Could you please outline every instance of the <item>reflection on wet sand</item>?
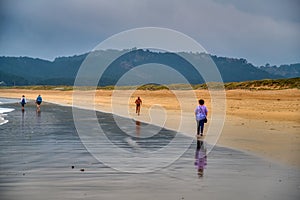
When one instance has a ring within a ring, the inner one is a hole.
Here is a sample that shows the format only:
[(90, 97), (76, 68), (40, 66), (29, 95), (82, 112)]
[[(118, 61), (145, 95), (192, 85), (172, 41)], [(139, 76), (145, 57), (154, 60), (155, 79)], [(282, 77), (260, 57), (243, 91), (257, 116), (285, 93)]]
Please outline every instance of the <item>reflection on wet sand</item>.
[(139, 137), (140, 136), (141, 126), (141, 122), (140, 121), (136, 121), (136, 136)]
[[(300, 174), (298, 169), (294, 169), (279, 165), (240, 151), (217, 146), (209, 154), (209, 161), (206, 166), (206, 155), (209, 151), (209, 143), (201, 141), (194, 141), (188, 150), (173, 163), (167, 167), (148, 173), (127, 173), (111, 168), (91, 155), (82, 143), (74, 125), (72, 107), (62, 107), (51, 104), (46, 105), (40, 116), (41, 121), (40, 125), (35, 118), (35, 109), (27, 108), (23, 117), (24, 127), (22, 131), (22, 115), (18, 105), (10, 104), (17, 111), (11, 112), (6, 116), (10, 122), (0, 126), (0, 183), (1, 199), (43, 200), (54, 199), (88, 199), (92, 200), (105, 199), (120, 199), (124, 200), (141, 199), (162, 199), (166, 200), (181, 199), (220, 199), (224, 200), (241, 199), (245, 200), (262, 199), (266, 200), (299, 199)], [(118, 148), (122, 148), (132, 156), (138, 156), (142, 153), (150, 154), (168, 145), (174, 137), (174, 133), (165, 129), (161, 130), (160, 134), (154, 134), (157, 128), (140, 121), (140, 138), (135, 137), (138, 123), (133, 120), (130, 127), (132, 140), (137, 141), (138, 147), (132, 146), (123, 141), (127, 136), (117, 127), (111, 114), (96, 112), (102, 128), (107, 132), (107, 136)], [(104, 145), (98, 150), (110, 159), (115, 160), (116, 164), (129, 168), (140, 169), (126, 161), (122, 162), (116, 154), (112, 153), (110, 145)], [(162, 154), (156, 159), (145, 159), (145, 165), (141, 165), (141, 169), (146, 168), (153, 162), (165, 162), (166, 154)], [(174, 145), (174, 152), (181, 148), (181, 143)], [(198, 168), (200, 168), (200, 180), (198, 176)], [(128, 124), (132, 121), (128, 119)]]
[(24, 122), (25, 116), (25, 112), (22, 111), (21, 114), (22, 112), (21, 117), (21, 130), (25, 129), (24, 128)]
[(195, 162), (194, 164), (197, 169), (197, 173), (199, 178), (203, 177), (204, 173), (204, 170), (207, 164), (207, 158), (206, 151), (205, 142), (201, 141), (202, 140), (197, 140), (197, 145), (195, 155)]
[(41, 115), (41, 111), (37, 111), (36, 114), (36, 115), (39, 119)]

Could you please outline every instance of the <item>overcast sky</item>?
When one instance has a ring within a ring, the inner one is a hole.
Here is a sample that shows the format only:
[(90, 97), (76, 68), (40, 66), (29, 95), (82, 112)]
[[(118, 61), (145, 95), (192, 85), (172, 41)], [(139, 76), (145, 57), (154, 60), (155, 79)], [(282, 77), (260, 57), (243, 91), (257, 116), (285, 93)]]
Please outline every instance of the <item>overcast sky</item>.
[(58, 56), (69, 56), (90, 51), (105, 39), (122, 31), (134, 28), (151, 26), (169, 28), (179, 31), (193, 38), (205, 48), (209, 53), (220, 56), (225, 56), (237, 58), (244, 58), (255, 65), (263, 65), (267, 63), (279, 65), (300, 62), (300, 0), (253, 0), (249, 1), (237, 0), (106, 0), (0, 0), (0, 55), (36, 57), (51, 60)]

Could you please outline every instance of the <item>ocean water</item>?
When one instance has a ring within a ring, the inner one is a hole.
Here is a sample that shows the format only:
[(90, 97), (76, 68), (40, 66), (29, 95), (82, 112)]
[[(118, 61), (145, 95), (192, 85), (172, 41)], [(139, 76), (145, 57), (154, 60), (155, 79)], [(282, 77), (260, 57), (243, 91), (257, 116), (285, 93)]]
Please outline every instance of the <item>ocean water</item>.
[(6, 108), (5, 105), (8, 104), (16, 103), (17, 101), (17, 99), (10, 99), (4, 98), (0, 98), (0, 126), (8, 122), (8, 120), (4, 118), (7, 116), (7, 113), (11, 112), (15, 109), (11, 108)]
[[(216, 146), (208, 155), (205, 151), (208, 145), (204, 142), (194, 140), (184, 154), (167, 166), (148, 172), (141, 171), (128, 173), (111, 167), (101, 160), (95, 158), (86, 148), (76, 130), (73, 119), (71, 108), (59, 106), (47, 103), (42, 103), (41, 112), (37, 113), (34, 103), (28, 103), (25, 108), (25, 112), (21, 112), (20, 104), (5, 104), (5, 108), (15, 109), (6, 114), (5, 118), (8, 122), (0, 126), (0, 193), (1, 199), (43, 200), (48, 199), (141, 199), (231, 199), (300, 199), (300, 174), (299, 169), (294, 169), (283, 165), (279, 165), (236, 150)], [(114, 117), (110, 114), (97, 112), (97, 117), (109, 139), (116, 147), (121, 148), (130, 155), (134, 157), (142, 149), (145, 154), (155, 151), (169, 144), (175, 136), (175, 132), (163, 129), (157, 134), (150, 138), (139, 137), (155, 127), (139, 122), (134, 130), (135, 136), (125, 134), (114, 124)], [(105, 155), (123, 166), (136, 169), (132, 163), (127, 163), (112, 151), (111, 146), (99, 144), (98, 153)], [(140, 165), (141, 168), (151, 165), (152, 160), (145, 159), (145, 165)], [(158, 162), (163, 162), (167, 155), (162, 154)], [(180, 145), (174, 148), (174, 153), (184, 146)], [(87, 127), (86, 131), (91, 132), (95, 131)], [(91, 119), (83, 118), (82, 120), (88, 121)]]

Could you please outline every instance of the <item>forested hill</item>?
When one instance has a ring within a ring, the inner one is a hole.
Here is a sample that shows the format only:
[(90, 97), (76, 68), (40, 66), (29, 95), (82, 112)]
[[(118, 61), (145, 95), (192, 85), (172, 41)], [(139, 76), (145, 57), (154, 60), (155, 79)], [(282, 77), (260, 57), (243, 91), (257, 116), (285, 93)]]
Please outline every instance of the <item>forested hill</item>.
[[(60, 57), (52, 61), (26, 57), (0, 57), (0, 86), (3, 85), (9, 86), (14, 85), (73, 85), (77, 72), (87, 55), (86, 54), (69, 57)], [(207, 58), (208, 54), (181, 53), (177, 54), (171, 53), (153, 52), (146, 50), (133, 50), (123, 55), (110, 64), (108, 68), (101, 78), (99, 85), (103, 86), (108, 85), (114, 85), (119, 78), (126, 72), (136, 66), (152, 63), (158, 63), (164, 65), (171, 66), (185, 76), (191, 84), (200, 84), (204, 82), (203, 78), (191, 68), (191, 64), (178, 55), (183, 54), (187, 55), (191, 59), (199, 62), (203, 59)], [(257, 67), (248, 62), (244, 59), (229, 58), (225, 57), (211, 56), (212, 60), (214, 61), (220, 72), (224, 82), (236, 82), (252, 80), (275, 79), (299, 77), (300, 71), (300, 63), (288, 65), (276, 66), (269, 66)], [(108, 60), (116, 55), (120, 54), (120, 51), (115, 50), (97, 51), (99, 68), (103, 66), (102, 61)], [(158, 74), (165, 78), (165, 84), (181, 83), (176, 79), (168, 76), (167, 72), (162, 72)], [(140, 78), (147, 76), (148, 79), (159, 77), (157, 72), (144, 74)]]

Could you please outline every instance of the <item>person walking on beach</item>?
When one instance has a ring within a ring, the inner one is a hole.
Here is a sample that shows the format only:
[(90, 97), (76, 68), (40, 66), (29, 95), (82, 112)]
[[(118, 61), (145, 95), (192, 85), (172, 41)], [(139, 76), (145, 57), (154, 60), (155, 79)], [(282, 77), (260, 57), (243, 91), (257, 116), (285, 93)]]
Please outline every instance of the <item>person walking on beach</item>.
[(22, 95), (22, 99), (21, 97), (20, 103), (22, 107), (22, 112), (26, 111), (25, 110), (25, 108), (24, 108), (26, 103), (27, 103), (25, 96), (26, 95)]
[(41, 95), (38, 95), (37, 99), (36, 97), (37, 112), (40, 112), (40, 106), (42, 102), (42, 98)]
[(195, 115), (197, 123), (197, 135), (198, 137), (200, 133), (200, 136), (203, 136), (204, 124), (205, 123), (207, 122), (207, 116), (208, 112), (207, 108), (204, 104), (204, 100), (202, 99), (199, 100), (199, 104), (196, 108), (195, 111)]
[(136, 112), (139, 116), (140, 114), (140, 110), (142, 102), (142, 101), (139, 96), (135, 101), (136, 107)]

